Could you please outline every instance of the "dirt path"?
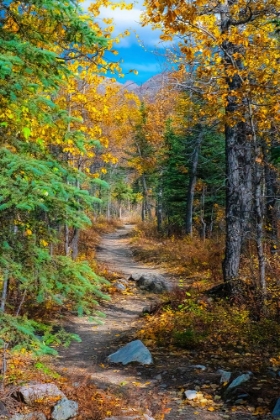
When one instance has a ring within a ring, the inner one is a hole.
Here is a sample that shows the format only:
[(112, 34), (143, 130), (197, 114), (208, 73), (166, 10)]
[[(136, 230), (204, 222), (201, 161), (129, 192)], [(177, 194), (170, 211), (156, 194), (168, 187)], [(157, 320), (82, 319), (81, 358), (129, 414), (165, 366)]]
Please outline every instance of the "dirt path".
[(110, 271), (115, 271), (123, 274), (125, 278), (132, 274), (139, 273), (155, 273), (164, 275), (163, 271), (140, 263), (133, 260), (133, 256), (129, 244), (129, 236), (133, 228), (133, 225), (125, 225), (125, 226), (110, 234), (104, 235), (96, 254), (97, 260), (106, 263)]
[[(67, 330), (79, 334), (83, 343), (72, 343), (69, 349), (61, 349), (59, 357), (59, 364), (68, 369), (75, 370), (75, 373), (82, 373), (93, 374), (98, 384), (104, 387), (113, 383), (118, 384), (124, 381), (124, 372), (115, 372), (115, 368), (109, 373), (99, 366), (106, 362), (106, 357), (118, 348), (119, 342), (123, 342), (126, 336), (133, 337), (133, 333), (139, 321), (139, 316), (146, 305), (155, 299), (150, 296), (138, 294), (127, 296), (120, 293), (109, 302), (103, 303), (100, 309), (107, 316), (105, 321), (101, 326), (94, 322), (89, 322), (88, 318), (84, 317), (82, 318), (74, 316), (67, 320)], [(130, 225), (111, 234), (104, 235), (97, 252), (97, 260), (105, 264), (110, 271), (119, 273), (126, 277), (135, 272), (150, 272), (151, 270), (140, 266), (132, 260), (132, 254), (128, 246), (128, 234), (131, 229)]]
[[(135, 293), (130, 295), (119, 294), (101, 308), (106, 315), (106, 322), (102, 325), (91, 322), (86, 318), (73, 317), (67, 321), (66, 330), (79, 334), (83, 343), (73, 343), (70, 348), (61, 350), (55, 366), (65, 372), (76, 376), (90, 375), (93, 381), (98, 387), (103, 389), (112, 388), (127, 396), (131, 395), (131, 403), (140, 410), (148, 407), (152, 411), (153, 415), (157, 414), (163, 405), (162, 401), (168, 400), (168, 407), (172, 410), (164, 418), (168, 420), (195, 420), (199, 419), (210, 420), (219, 420), (227, 418), (245, 420), (256, 418), (249, 415), (231, 414), (228, 418), (225, 413), (212, 412), (183, 404), (181, 387), (185, 388), (194, 384), (210, 383), (217, 379), (213, 373), (205, 373), (194, 372), (189, 359), (189, 353), (182, 351), (178, 361), (178, 354), (171, 354), (163, 348), (152, 352), (155, 363), (151, 368), (135, 364), (126, 366), (111, 365), (106, 361), (107, 356), (123, 345), (135, 339), (134, 333), (144, 320), (139, 317), (144, 307), (157, 300), (158, 296), (135, 291)], [(159, 270), (145, 266), (134, 261), (129, 245), (128, 235), (133, 227), (129, 225), (110, 234), (104, 235), (97, 253), (97, 259), (106, 265), (111, 272), (122, 273), (124, 279), (134, 273), (155, 273), (166, 274)], [(172, 283), (173, 279), (166, 279)]]

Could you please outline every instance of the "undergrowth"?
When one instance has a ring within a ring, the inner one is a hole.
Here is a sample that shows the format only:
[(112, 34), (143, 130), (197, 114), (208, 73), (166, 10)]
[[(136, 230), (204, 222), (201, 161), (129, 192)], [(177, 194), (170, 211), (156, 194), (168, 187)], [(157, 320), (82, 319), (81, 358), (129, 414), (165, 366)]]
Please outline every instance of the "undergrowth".
[(239, 295), (231, 296), (226, 293), (211, 293), (213, 287), (222, 284), (222, 272), (221, 268), (223, 256), (222, 238), (208, 239), (203, 241), (196, 237), (190, 238), (162, 237), (156, 231), (155, 226), (151, 223), (139, 224), (132, 241), (135, 256), (146, 262), (163, 267), (177, 279), (178, 288), (172, 293), (168, 295), (166, 299), (153, 315), (147, 315), (145, 327), (139, 331), (138, 337), (143, 340), (161, 347), (180, 348), (189, 351), (198, 351), (202, 356), (202, 361), (214, 355), (214, 362), (219, 367), (235, 367), (257, 371), (271, 365), (274, 361), (279, 359), (280, 351), (280, 339), (279, 308), (280, 294), (277, 282), (277, 274), (280, 268), (279, 264), (274, 257), (268, 260), (270, 275), (268, 279), (268, 291), (266, 296), (256, 287), (254, 278), (252, 274), (252, 266), (256, 265), (253, 255), (246, 254), (242, 262), (242, 272), (244, 277), (238, 281)]
[(123, 408), (127, 408), (127, 403), (126, 399), (109, 391), (105, 391), (97, 388), (89, 377), (74, 377), (68, 378), (59, 374), (51, 368), (49, 359), (43, 358), (36, 358), (29, 353), (24, 351), (13, 353), (8, 351), (6, 355), (7, 359), (7, 369), (5, 381), (2, 376), (0, 391), (0, 399), (11, 413), (15, 412), (24, 413), (38, 411), (43, 412), (49, 419), (55, 401), (51, 398), (33, 403), (29, 408), (17, 398), (17, 387), (23, 384), (32, 382), (41, 383), (55, 383), (60, 390), (66, 395), (68, 399), (75, 400), (79, 405), (79, 414), (76, 420), (101, 420), (107, 417), (120, 415)]
[(168, 237), (163, 237), (157, 232), (156, 227), (153, 222), (140, 223), (135, 229), (132, 243), (134, 254), (136, 258), (147, 263), (151, 263), (166, 267), (168, 271), (180, 278), (187, 280), (198, 280), (201, 284), (201, 281), (212, 282), (219, 282), (222, 278), (221, 263), (223, 252), (219, 238), (215, 239), (202, 241), (198, 238), (183, 237), (179, 238), (174, 236)]
[(268, 354), (270, 358), (278, 354), (280, 346), (280, 324), (274, 320), (264, 318), (258, 321), (251, 320), (250, 312), (245, 306), (241, 307), (222, 300), (214, 300), (190, 290), (177, 290), (168, 296), (168, 301), (162, 305), (154, 315), (147, 316), (145, 327), (138, 332), (138, 337), (144, 340), (153, 340), (156, 345), (162, 347), (176, 347), (191, 350), (198, 350), (202, 353), (207, 352), (218, 355), (232, 366), (241, 364), (244, 368), (251, 369), (256, 362), (255, 369), (260, 370), (259, 357), (262, 357), (265, 366), (264, 352)]

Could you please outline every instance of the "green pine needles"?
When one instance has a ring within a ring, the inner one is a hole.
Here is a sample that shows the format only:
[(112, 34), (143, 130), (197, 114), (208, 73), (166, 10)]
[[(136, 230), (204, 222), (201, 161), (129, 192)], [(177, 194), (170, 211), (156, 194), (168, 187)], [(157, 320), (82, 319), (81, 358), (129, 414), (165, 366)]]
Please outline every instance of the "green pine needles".
[[(37, 159), (24, 153), (15, 154), (6, 149), (2, 148), (0, 152), (1, 171), (0, 176), (0, 219), (2, 228), (0, 232), (0, 283), (2, 294), (0, 321), (0, 338), (5, 342), (10, 342), (12, 346), (28, 348), (37, 352), (54, 352), (46, 343), (60, 343), (56, 333), (52, 336), (50, 328), (27, 317), (37, 313), (39, 307), (62, 306), (68, 305), (80, 315), (93, 313), (99, 298), (107, 299), (101, 289), (106, 280), (96, 275), (86, 261), (74, 261), (70, 256), (60, 255), (62, 227), (66, 225), (69, 229), (82, 228), (90, 223), (88, 215), (96, 199), (87, 192), (72, 184), (78, 177), (82, 182), (83, 174), (78, 174), (69, 167), (62, 168), (58, 161)], [(63, 335), (67, 343), (71, 336)], [(48, 340), (45, 339), (45, 328), (47, 328)], [(37, 334), (42, 334), (42, 340), (38, 340)]]
[[(79, 62), (92, 64), (98, 55), (103, 55), (107, 45), (107, 39), (96, 35), (92, 21), (84, 15), (75, 1), (43, 0), (28, 0), (23, 2), (8, 1), (0, 3), (0, 224), (0, 347), (9, 344), (9, 348), (24, 348), (37, 353), (55, 353), (53, 346), (79, 338), (62, 330), (54, 332), (50, 322), (43, 322), (51, 309), (60, 310), (67, 308), (79, 314), (102, 316), (96, 309), (99, 299), (107, 299), (101, 289), (106, 280), (96, 275), (88, 262), (79, 260), (77, 251), (79, 230), (90, 224), (90, 218), (94, 203), (101, 201), (91, 195), (93, 179), (83, 172), (76, 157), (63, 150), (69, 140), (84, 157), (89, 147), (98, 147), (97, 140), (87, 138), (84, 133), (75, 129), (69, 131), (69, 124), (75, 125), (75, 118), (70, 115), (68, 109), (62, 109), (55, 103), (57, 96), (66, 85), (68, 79), (72, 74), (68, 63)], [(42, 133), (36, 139), (34, 132)]]

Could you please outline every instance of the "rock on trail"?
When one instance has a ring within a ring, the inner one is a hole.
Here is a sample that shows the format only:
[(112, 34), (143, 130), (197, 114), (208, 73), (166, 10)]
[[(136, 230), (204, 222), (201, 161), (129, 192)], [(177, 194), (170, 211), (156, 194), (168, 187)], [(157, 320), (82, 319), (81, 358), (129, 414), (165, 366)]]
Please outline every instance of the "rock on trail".
[(114, 363), (121, 363), (125, 365), (132, 362), (137, 362), (146, 365), (153, 364), (152, 356), (150, 352), (144, 344), (139, 340), (134, 340), (118, 350), (118, 351), (108, 356), (108, 361)]

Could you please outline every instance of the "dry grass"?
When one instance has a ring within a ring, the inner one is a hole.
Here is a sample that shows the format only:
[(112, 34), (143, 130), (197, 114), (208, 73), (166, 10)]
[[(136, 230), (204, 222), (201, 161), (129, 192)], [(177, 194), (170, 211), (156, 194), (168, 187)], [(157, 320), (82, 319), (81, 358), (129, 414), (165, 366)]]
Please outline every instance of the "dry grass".
[(222, 281), (222, 275), (221, 262), (223, 255), (223, 249), (219, 240), (213, 240), (207, 239), (203, 241), (196, 237), (192, 238), (187, 237), (179, 238), (173, 236), (168, 238), (161, 237), (157, 232), (155, 226), (150, 223), (137, 225), (132, 241), (134, 256), (138, 259), (145, 262), (164, 267), (171, 273), (179, 278), (195, 281), (200, 281), (204, 280), (208, 285)]
[(160, 346), (170, 345), (187, 349), (199, 349), (203, 357), (208, 353), (215, 353), (221, 365), (228, 366), (233, 369), (237, 367), (256, 371), (266, 368), (279, 352), (280, 344), (280, 329), (279, 325), (280, 313), (280, 293), (278, 281), (280, 269), (279, 256), (270, 256), (267, 249), (267, 274), (268, 292), (265, 297), (262, 292), (257, 286), (257, 259), (255, 255), (255, 245), (249, 243), (243, 257), (241, 267), (242, 278), (236, 283), (239, 289), (239, 294), (234, 296), (223, 294), (223, 299), (216, 294), (210, 296), (206, 290), (222, 282), (223, 237), (219, 240), (207, 239), (203, 241), (196, 237), (190, 238), (163, 238), (159, 236), (154, 225), (148, 224), (142, 224), (136, 229), (133, 241), (134, 251), (138, 258), (146, 262), (156, 264), (179, 277), (179, 288), (173, 293), (167, 297), (167, 302), (163, 304), (153, 316), (148, 316), (145, 328), (138, 334), (141, 339), (153, 341)]

